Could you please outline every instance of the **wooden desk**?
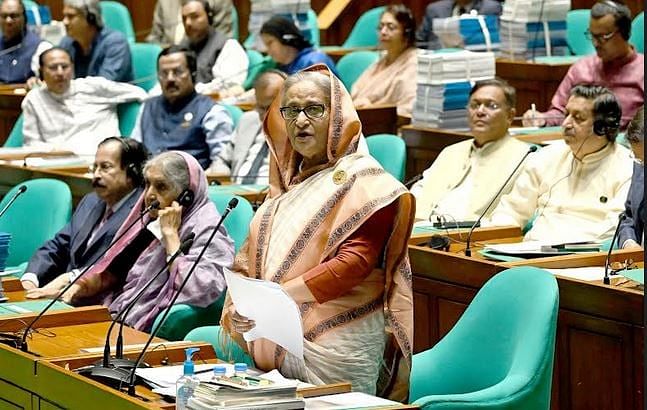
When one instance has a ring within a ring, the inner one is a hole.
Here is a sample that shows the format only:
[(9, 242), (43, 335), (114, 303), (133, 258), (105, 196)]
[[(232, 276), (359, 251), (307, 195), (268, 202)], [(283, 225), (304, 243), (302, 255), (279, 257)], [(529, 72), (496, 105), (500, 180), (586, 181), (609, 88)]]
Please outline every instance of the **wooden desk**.
[[(642, 409), (644, 400), (642, 391), (643, 377), (643, 291), (557, 277), (560, 293), (557, 339), (551, 408), (556, 409)], [(498, 272), (513, 266), (529, 265), (547, 267), (603, 266), (606, 253), (574, 255), (501, 263), (476, 257), (468, 258), (460, 253), (461, 245), (455, 245), (447, 253), (410, 244), (409, 251), (413, 274), (415, 329), (414, 351), (418, 352), (433, 346), (451, 329), (483, 284)], [(617, 251), (612, 256), (612, 261), (623, 261), (628, 258), (638, 261), (643, 259), (643, 252)], [(511, 236), (500, 241), (513, 241)]]
[(397, 116), (396, 105), (374, 105), (369, 107), (356, 108), (360, 120), (362, 125), (362, 132), (365, 137), (376, 134), (383, 133), (397, 134), (397, 131), (400, 126), (408, 124), (410, 122), (410, 118), (402, 117)]
[(515, 88), (517, 97), (516, 108), (517, 115), (522, 115), (526, 110), (530, 109), (532, 103), (535, 103), (538, 110), (545, 111), (550, 107), (550, 103), (554, 94), (570, 67), (570, 64), (555, 64), (535, 63), (523, 61), (516, 61), (504, 59), (497, 59), (495, 71), (497, 76), (506, 80), (509, 84)]
[[(18, 117), (22, 112), (21, 107), (22, 100), (24, 99), (25, 93), (20, 90), (24, 90), (24, 84), (0, 84), (0, 146), (4, 145), (4, 144), (12, 129)], [(17, 93), (16, 90), (20, 91)]]

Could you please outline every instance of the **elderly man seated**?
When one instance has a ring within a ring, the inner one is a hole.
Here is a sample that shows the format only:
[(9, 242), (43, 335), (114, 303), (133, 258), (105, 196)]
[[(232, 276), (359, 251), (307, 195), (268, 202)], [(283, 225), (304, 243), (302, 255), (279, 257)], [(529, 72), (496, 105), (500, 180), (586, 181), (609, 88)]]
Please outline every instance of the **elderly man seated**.
[(177, 150), (184, 151), (194, 156), (203, 168), (207, 169), (233, 134), (233, 121), (224, 107), (216, 103), (208, 96), (197, 94), (195, 89), (196, 59), (194, 52), (178, 46), (171, 46), (160, 53), (157, 60), (158, 74), (162, 90), (162, 95), (150, 99), (142, 106), (131, 137), (143, 143), (151, 153), (156, 154), (169, 150)]
[(562, 242), (601, 241), (611, 238), (618, 221), (618, 215), (624, 208), (632, 172), (632, 163), (627, 149), (615, 142), (620, 124), (621, 109), (618, 101), (611, 91), (601, 86), (579, 85), (571, 89), (571, 95), (566, 106), (566, 117), (562, 124), (564, 141), (541, 149), (530, 158), (511, 192), (503, 197), (490, 218), (493, 225), (516, 225), (524, 228), (534, 217), (532, 228), (525, 234), (525, 240), (534, 240), (558, 243)]
[[(468, 121), (473, 139), (460, 142), (445, 148), (431, 166), (423, 174), (423, 179), (412, 187), (411, 191), (416, 198), (416, 219), (430, 219), (435, 216), (446, 219), (450, 227), (452, 221), (477, 219), (529, 149), (528, 145), (508, 135), (508, 129), (514, 117), (516, 94), (514, 88), (501, 79), (478, 81), (471, 90), (468, 105)], [(503, 191), (510, 192), (513, 179)]]
[(44, 86), (32, 89), (26, 96), (22, 103), (24, 119), (23, 127), (24, 145), (32, 147), (52, 148), (72, 151), (82, 155), (93, 155), (97, 148), (98, 143), (106, 137), (120, 135), (117, 106), (122, 103), (142, 100), (147, 97), (145, 91), (137, 86), (110, 81), (102, 77), (90, 77), (74, 79), (74, 65), (70, 54), (64, 49), (56, 47), (43, 52), (40, 57), (40, 68)]

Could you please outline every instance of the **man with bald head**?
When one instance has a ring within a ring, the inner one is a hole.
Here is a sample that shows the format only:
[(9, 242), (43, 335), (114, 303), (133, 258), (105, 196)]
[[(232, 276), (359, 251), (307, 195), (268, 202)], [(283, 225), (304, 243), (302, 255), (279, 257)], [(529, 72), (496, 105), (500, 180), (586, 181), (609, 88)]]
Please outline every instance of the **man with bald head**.
[(286, 76), (283, 72), (276, 70), (270, 70), (263, 73), (255, 80), (254, 87), (256, 98), (256, 109), (243, 114), (235, 131), (233, 138), (225, 146), (215, 159), (210, 168), (210, 172), (226, 174), (231, 175), (232, 182), (243, 184), (268, 184), (269, 179), (269, 152), (262, 125), (267, 109), (281, 89)]

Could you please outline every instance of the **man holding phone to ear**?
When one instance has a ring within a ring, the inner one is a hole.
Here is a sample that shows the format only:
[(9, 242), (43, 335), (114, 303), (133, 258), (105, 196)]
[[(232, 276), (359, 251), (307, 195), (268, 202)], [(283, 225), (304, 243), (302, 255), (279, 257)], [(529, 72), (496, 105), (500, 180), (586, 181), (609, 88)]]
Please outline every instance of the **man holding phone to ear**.
[(207, 169), (226, 143), (231, 139), (233, 132), (233, 122), (227, 110), (207, 96), (198, 94), (195, 89), (196, 63), (195, 53), (183, 47), (171, 46), (160, 53), (157, 60), (158, 76), (162, 90), (162, 95), (150, 99), (141, 108), (131, 137), (143, 143), (150, 152), (155, 155), (170, 150), (184, 151), (196, 158), (203, 169)]
[(502, 197), (490, 220), (490, 225), (516, 225), (523, 228), (534, 218), (533, 226), (526, 234), (524, 239), (559, 243), (593, 241), (600, 242), (612, 237), (618, 221), (618, 214), (623, 211), (632, 173), (632, 165), (628, 149), (614, 142), (618, 133), (622, 113), (619, 102), (613, 93), (604, 87), (592, 85), (578, 85), (573, 88), (565, 108), (566, 116), (562, 124), (564, 143), (557, 143), (541, 149), (527, 161), (511, 192)]

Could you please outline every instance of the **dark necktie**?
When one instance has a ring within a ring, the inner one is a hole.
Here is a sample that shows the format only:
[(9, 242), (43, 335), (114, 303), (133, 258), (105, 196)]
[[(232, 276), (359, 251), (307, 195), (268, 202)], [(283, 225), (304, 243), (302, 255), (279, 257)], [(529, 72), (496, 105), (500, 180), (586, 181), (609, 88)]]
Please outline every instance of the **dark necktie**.
[(253, 184), (258, 176), (261, 167), (268, 154), (269, 150), (268, 143), (264, 141), (262, 146), (252, 163), (251, 167), (247, 175), (242, 178), (241, 184)]

